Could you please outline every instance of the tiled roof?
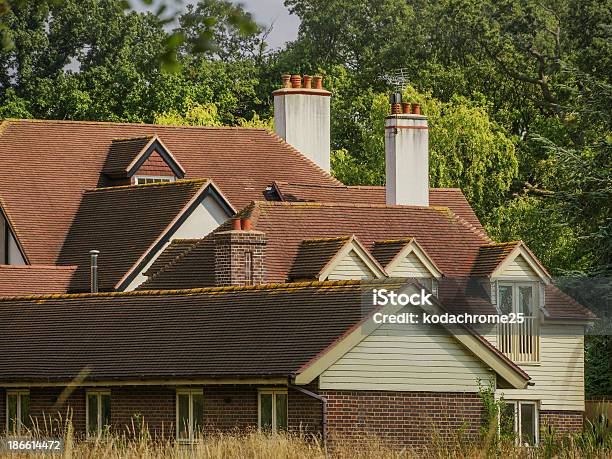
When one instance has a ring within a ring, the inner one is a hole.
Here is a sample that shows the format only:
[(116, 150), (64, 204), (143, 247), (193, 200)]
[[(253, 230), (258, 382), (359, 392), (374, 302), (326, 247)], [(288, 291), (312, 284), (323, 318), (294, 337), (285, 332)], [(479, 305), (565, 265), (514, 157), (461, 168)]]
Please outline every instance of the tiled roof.
[(501, 263), (520, 243), (520, 241), (511, 241), (513, 242), (496, 243), (492, 243), (482, 246), (479, 251), (478, 257), (471, 274), (473, 276), (487, 276), (492, 274)]
[(557, 287), (553, 285), (547, 285), (545, 291), (545, 312), (550, 318), (557, 319), (595, 319), (596, 315), (570, 296), (566, 294)]
[(302, 241), (288, 277), (293, 280), (317, 279), (321, 272), (337, 253), (343, 247), (351, 240), (351, 236), (341, 236), (339, 237), (310, 239)]
[[(370, 249), (375, 241), (413, 237), (417, 240), (445, 275), (452, 277), (468, 276), (479, 252), (480, 246), (489, 242), (469, 225), (446, 208), (372, 205), (328, 203), (257, 202), (242, 211), (241, 215), (250, 215), (254, 229), (264, 232), (267, 238), (265, 261), (266, 279), (270, 282), (285, 282), (295, 262), (303, 239), (326, 238), (353, 235), (363, 244), (366, 249)], [(164, 269), (146, 283), (142, 288), (187, 288), (213, 285), (215, 277), (208, 272), (214, 261), (214, 242), (211, 236), (205, 238), (178, 262)], [(226, 222), (219, 230), (230, 229), (231, 222)]]
[[(375, 282), (345, 281), (262, 285), (253, 287), (228, 287), (180, 291), (61, 295), (42, 297), (0, 299), (0, 381), (15, 382), (47, 382), (72, 380), (79, 374), (89, 381), (238, 377), (289, 377), (319, 355), (365, 317), (362, 301), (363, 287), (379, 287), (398, 288), (404, 283), (389, 279)], [(527, 379), (527, 375), (479, 335), (466, 328), (510, 367)]]
[[(386, 204), (385, 186), (349, 186), (339, 185), (335, 186), (298, 183), (289, 183), (277, 181), (274, 186), (280, 200), (290, 202), (332, 202), (366, 204)], [(485, 235), (483, 227), (460, 189), (456, 188), (431, 188), (429, 193), (430, 205), (450, 208), (455, 214), (463, 219)]]
[(263, 129), (202, 127), (183, 127), (116, 123), (28, 120), (5, 120), (0, 126), (0, 196), (31, 264), (56, 264), (66, 236), (78, 211), (84, 190), (111, 184), (102, 173), (113, 139), (157, 135), (185, 170), (187, 179), (209, 177), (220, 187), (235, 208), (241, 208), (253, 200), (264, 199), (264, 190), (275, 180), (296, 180), (304, 183), (334, 185), (340, 184), (277, 136)]
[(95, 189), (84, 193), (82, 202), (59, 257), (59, 263), (66, 265), (77, 265), (78, 268), (71, 284), (71, 291), (86, 291), (89, 286), (89, 251), (93, 249), (101, 251), (98, 259), (99, 269), (99, 289), (104, 290), (113, 289), (116, 284), (162, 234), (177, 217), (180, 213), (210, 182), (206, 180), (185, 180), (168, 183)]
[(137, 157), (152, 140), (155, 137), (152, 135), (122, 139), (112, 139), (108, 154), (107, 159), (102, 170), (103, 173), (111, 175), (127, 172), (128, 168)]
[(171, 242), (155, 260), (144, 274), (147, 276), (151, 276), (170, 263), (176, 258), (192, 248), (201, 239), (173, 239)]
[(9, 381), (52, 380), (70, 380), (87, 367), (90, 371), (87, 379), (140, 379), (260, 376), (288, 377), (363, 317), (360, 299), (362, 285), (358, 282), (336, 282), (218, 288), (188, 291), (115, 293), (95, 295), (67, 295), (48, 298), (0, 300), (0, 380)]
[(72, 266), (11, 265), (0, 265), (0, 296), (53, 294), (67, 292), (75, 271), (76, 267)]
[(412, 238), (405, 238), (401, 239), (374, 241), (371, 252), (374, 257), (382, 266), (386, 267), (404, 247), (412, 241)]

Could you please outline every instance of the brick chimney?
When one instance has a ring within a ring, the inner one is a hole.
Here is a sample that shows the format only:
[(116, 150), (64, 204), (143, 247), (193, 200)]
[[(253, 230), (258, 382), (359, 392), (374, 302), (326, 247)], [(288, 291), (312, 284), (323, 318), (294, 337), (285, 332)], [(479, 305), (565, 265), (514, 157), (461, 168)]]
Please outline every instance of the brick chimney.
[(277, 134), (324, 170), (330, 172), (330, 92), (323, 89), (321, 76), (313, 76), (305, 75), (302, 81), (301, 75), (282, 75), (283, 88), (273, 92), (274, 100), (274, 116), (275, 130)]
[(385, 149), (386, 171), (386, 203), (390, 205), (404, 205), (429, 206), (429, 177), (428, 126), (427, 117), (420, 114), (420, 104), (402, 103), (401, 94), (397, 93), (390, 96), (391, 110), (392, 114), (385, 118)]
[(215, 282), (217, 286), (235, 286), (256, 285), (264, 283), (264, 261), (266, 238), (263, 232), (252, 230), (250, 218), (234, 219), (232, 230), (221, 232), (215, 234)]

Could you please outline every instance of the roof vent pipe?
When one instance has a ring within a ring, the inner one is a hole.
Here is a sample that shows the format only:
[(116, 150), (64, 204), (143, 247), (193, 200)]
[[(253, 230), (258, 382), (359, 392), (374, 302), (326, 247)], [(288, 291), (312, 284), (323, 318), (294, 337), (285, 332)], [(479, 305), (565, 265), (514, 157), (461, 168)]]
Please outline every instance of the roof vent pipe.
[(97, 250), (92, 250), (89, 252), (90, 256), (90, 267), (91, 293), (98, 293), (98, 255), (101, 253)]

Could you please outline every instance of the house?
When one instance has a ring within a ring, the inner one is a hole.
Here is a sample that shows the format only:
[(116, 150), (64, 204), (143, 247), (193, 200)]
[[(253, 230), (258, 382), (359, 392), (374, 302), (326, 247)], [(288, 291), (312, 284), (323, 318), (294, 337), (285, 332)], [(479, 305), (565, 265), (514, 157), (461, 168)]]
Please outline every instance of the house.
[[(33, 121), (5, 121), (0, 136), (0, 159), (9, 166), (0, 172), (0, 197), (5, 233), (4, 246), (14, 247), (0, 269), (0, 407), (1, 427), (10, 432), (24, 429), (30, 421), (71, 411), (76, 433), (96, 436), (108, 428), (120, 431), (134, 419), (143, 420), (152, 433), (189, 442), (196, 432), (254, 427), (271, 430), (291, 429), (319, 435), (331, 443), (376, 435), (397, 446), (422, 445), (434, 435), (448, 441), (461, 432), (469, 438), (477, 437), (484, 414), (479, 386), (488, 385), (507, 402), (519, 443), (538, 443), (541, 427), (550, 426), (564, 434), (581, 428), (584, 409), (584, 330), (596, 317), (556, 287), (550, 275), (522, 241), (496, 243), (490, 239), (460, 190), (429, 188), (427, 119), (416, 106), (394, 104), (385, 128), (386, 187), (346, 187), (329, 175), (329, 93), (320, 87), (302, 87), (296, 75), (274, 93), (277, 136), (262, 130)], [(373, 299), (383, 290), (428, 301), (374, 305)], [(456, 323), (458, 317), (493, 317), (522, 315), (521, 322)], [(452, 317), (451, 321), (405, 323), (397, 317)], [(40, 180), (23, 184), (23, 171), (35, 171)]]

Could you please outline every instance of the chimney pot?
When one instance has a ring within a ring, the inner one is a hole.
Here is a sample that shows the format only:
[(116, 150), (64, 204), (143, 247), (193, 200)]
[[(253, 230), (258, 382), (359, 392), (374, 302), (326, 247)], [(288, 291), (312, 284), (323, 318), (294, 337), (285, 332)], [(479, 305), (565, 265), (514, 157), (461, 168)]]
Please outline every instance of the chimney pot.
[(315, 89), (323, 89), (322, 83), (323, 77), (319, 75), (315, 75), (317, 76), (314, 76)]
[(399, 103), (395, 103), (391, 105), (391, 113), (394, 114), (401, 114), (402, 112), (402, 105)]
[(287, 74), (283, 74), (281, 77), (283, 88), (290, 88), (291, 86), (291, 75)]
[(412, 113), (416, 115), (419, 115), (420, 113), (420, 104), (418, 103), (413, 103), (412, 106)]
[(304, 75), (304, 88), (309, 89), (311, 89), (312, 85), (311, 86), (312, 81), (312, 77), (309, 75)]
[(299, 75), (292, 75), (290, 79), (292, 88), (301, 88), (301, 76)]
[(403, 103), (402, 106), (404, 115), (405, 114), (410, 114), (411, 112), (411, 104), (409, 103)]
[(242, 228), (241, 220), (237, 218), (232, 221), (232, 229), (235, 231), (240, 231)]
[(242, 230), (245, 231), (251, 231), (252, 229), (252, 224), (251, 219), (247, 217), (248, 218), (242, 218), (241, 221)]

